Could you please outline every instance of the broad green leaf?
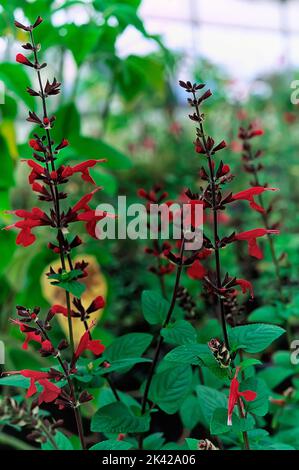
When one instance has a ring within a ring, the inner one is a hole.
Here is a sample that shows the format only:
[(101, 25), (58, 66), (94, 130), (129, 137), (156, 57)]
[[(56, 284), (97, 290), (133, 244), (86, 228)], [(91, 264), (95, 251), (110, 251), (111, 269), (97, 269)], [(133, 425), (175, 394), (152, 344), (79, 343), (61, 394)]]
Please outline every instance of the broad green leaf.
[(180, 409), (180, 415), (185, 429), (192, 430), (199, 422), (203, 422), (204, 418), (200, 407), (198, 404), (198, 398), (193, 395), (189, 395), (184, 401)]
[(211, 355), (209, 348), (206, 344), (186, 344), (177, 347), (171, 351), (165, 356), (164, 360), (167, 361), (176, 362), (181, 364), (192, 365), (203, 365), (206, 358)]
[(109, 439), (96, 444), (88, 449), (91, 450), (128, 450), (132, 448), (132, 444), (128, 442), (123, 441), (119, 441), (111, 439)]
[(180, 345), (188, 344), (192, 343), (196, 343), (197, 337), (197, 332), (189, 322), (185, 320), (179, 320), (169, 325), (161, 330), (161, 335), (164, 337), (165, 341), (171, 344)]
[(123, 402), (116, 402), (99, 409), (94, 415), (91, 422), (91, 431), (105, 433), (132, 433), (145, 432), (149, 430), (150, 419), (148, 415), (138, 416), (133, 412), (133, 408), (129, 408)]
[(284, 323), (284, 319), (279, 316), (279, 310), (277, 306), (271, 305), (266, 305), (256, 309), (249, 315), (248, 320), (251, 322), (264, 322), (277, 324), (279, 325)]
[(289, 377), (293, 375), (293, 371), (291, 368), (287, 368), (278, 366), (271, 366), (259, 372), (258, 377), (264, 380), (267, 385), (270, 389), (274, 389), (275, 388), (281, 383)]
[(62, 432), (58, 431), (53, 438), (56, 444), (56, 447), (55, 447), (49, 439), (44, 443), (43, 442), (41, 446), (42, 450), (58, 450), (55, 448), (57, 447), (59, 451), (60, 450), (74, 450), (73, 446), (69, 438), (62, 433)]
[(98, 369), (95, 371), (95, 375), (105, 375), (108, 373), (114, 372), (118, 372), (127, 371), (129, 367), (130, 368), (137, 364), (144, 363), (148, 363), (152, 362), (152, 360), (147, 358), (134, 357), (130, 358), (126, 358), (114, 361), (110, 364), (109, 368), (104, 368)]
[(104, 360), (106, 360), (111, 363), (115, 361), (119, 361), (128, 358), (132, 358), (139, 357), (143, 354), (150, 344), (152, 340), (152, 335), (145, 333), (130, 333), (117, 338), (106, 348), (106, 349), (103, 355)]
[(21, 388), (28, 389), (30, 384), (30, 379), (22, 376), (20, 375), (13, 375), (11, 376), (0, 378), (0, 386), (12, 386)]
[(252, 358), (248, 358), (239, 363), (238, 366), (243, 372), (246, 368), (251, 367), (255, 365), (260, 365), (263, 363), (260, 360)]
[(254, 401), (248, 402), (244, 401), (245, 406), (247, 411), (254, 414), (258, 416), (264, 416), (268, 412), (269, 404), (269, 390), (267, 386), (264, 381), (255, 377), (252, 377), (247, 379), (240, 384), (240, 391), (251, 390), (257, 392), (257, 396)]
[(253, 429), (255, 423), (254, 418), (250, 415), (247, 416), (247, 418), (243, 419), (238, 416), (234, 412), (232, 419), (232, 426), (227, 426), (227, 408), (219, 408), (214, 411), (211, 421), (210, 426), (210, 431), (212, 435), (217, 435), (225, 433), (232, 431), (236, 433), (244, 432)]
[(223, 393), (219, 391), (209, 387), (202, 385), (198, 385), (196, 388), (196, 392), (198, 399), (198, 405), (201, 410), (202, 414), (204, 417), (206, 425), (208, 426), (215, 410), (223, 407), (227, 406), (227, 400), (228, 402), (227, 396)]
[(142, 294), (142, 307), (143, 315), (146, 321), (151, 324), (160, 324), (162, 325), (165, 320), (170, 307), (169, 302), (164, 299), (158, 292), (146, 290)]
[(69, 280), (71, 281), (57, 281), (51, 282), (51, 284), (59, 287), (71, 293), (75, 297), (80, 298), (84, 292), (86, 288), (87, 287), (83, 284), (79, 282), (74, 280)]
[(285, 331), (284, 329), (276, 325), (261, 323), (257, 324), (251, 324), (239, 326), (233, 328), (229, 331), (229, 335), (231, 347), (233, 351), (238, 349), (242, 349), (249, 353), (257, 353), (262, 351), (266, 349), (271, 343), (282, 335)]
[(197, 439), (191, 438), (186, 438), (185, 440), (187, 444), (189, 450), (199, 450), (198, 444), (199, 446), (199, 441)]
[(155, 433), (146, 437), (143, 441), (143, 449), (146, 450), (160, 450), (164, 444), (165, 443), (165, 439), (163, 435), (163, 433)]
[(149, 398), (164, 411), (169, 414), (172, 414), (178, 411), (188, 393), (192, 384), (192, 371), (190, 366), (177, 366), (175, 367), (166, 369), (154, 375), (150, 389)]

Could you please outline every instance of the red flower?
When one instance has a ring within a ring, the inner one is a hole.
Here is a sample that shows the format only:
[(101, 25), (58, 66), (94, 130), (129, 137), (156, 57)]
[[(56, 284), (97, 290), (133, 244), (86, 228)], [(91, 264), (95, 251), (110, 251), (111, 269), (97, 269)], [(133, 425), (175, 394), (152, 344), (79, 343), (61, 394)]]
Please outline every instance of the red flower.
[(279, 230), (259, 228), (247, 231), (234, 235), (234, 239), (237, 240), (244, 240), (248, 242), (248, 246), (249, 252), (250, 255), (258, 259), (262, 259), (263, 258), (263, 254), (257, 243), (256, 239), (259, 237), (265, 236), (267, 234), (279, 234)]
[(81, 176), (83, 180), (89, 182), (93, 184), (96, 184), (92, 177), (91, 177), (89, 173), (89, 169), (93, 167), (98, 163), (101, 163), (106, 161), (106, 159), (101, 159), (97, 160), (88, 160), (72, 167), (68, 166), (64, 169), (62, 173), (62, 177), (68, 177), (77, 172), (81, 173)]
[(264, 135), (264, 130), (260, 129), (255, 129), (257, 130), (252, 130), (249, 135), (249, 138), (253, 138), (252, 137)]
[(57, 146), (55, 150), (58, 151), (56, 150), (60, 150), (68, 146), (69, 144), (68, 140), (67, 139), (63, 139), (59, 145)]
[(32, 67), (34, 67), (34, 64), (27, 59), (23, 54), (19, 53), (16, 56), (16, 60), (17, 62), (22, 64), (25, 65)]
[(94, 325), (94, 323), (91, 323), (91, 325), (87, 331), (83, 334), (81, 338), (74, 354), (74, 358), (73, 363), (75, 363), (83, 353), (87, 350), (91, 351), (94, 355), (98, 356), (102, 354), (105, 349), (105, 346), (99, 341), (101, 340), (92, 340), (90, 334), (90, 330)]
[(203, 279), (206, 274), (206, 270), (204, 266), (201, 264), (199, 260), (195, 260), (192, 266), (187, 269), (187, 275), (192, 279), (199, 280)]
[(52, 383), (48, 379), (50, 375), (46, 372), (35, 371), (29, 370), (23, 370), (19, 372), (23, 376), (30, 379), (30, 385), (27, 392), (26, 397), (29, 398), (37, 392), (36, 382), (41, 385), (43, 389), (38, 398), (38, 403), (39, 405), (44, 402), (47, 403), (54, 401), (60, 395), (61, 391), (59, 387)]
[(35, 139), (30, 139), (29, 142), (30, 147), (32, 147), (35, 151), (42, 152), (44, 151), (44, 147), (42, 146), (41, 145), (39, 141)]
[(233, 195), (232, 198), (234, 200), (245, 200), (249, 201), (250, 205), (250, 207), (259, 212), (264, 213), (265, 211), (263, 207), (259, 205), (254, 201), (254, 197), (259, 195), (263, 193), (265, 191), (276, 191), (279, 189), (277, 188), (267, 188), (260, 186), (256, 186), (237, 193), (237, 194)]
[(87, 309), (86, 312), (88, 314), (92, 313), (98, 310), (103, 308), (105, 305), (105, 301), (103, 297), (102, 296), (98, 296), (93, 300)]
[(244, 279), (236, 279), (235, 284), (240, 286), (243, 294), (245, 294), (248, 290), (250, 293), (251, 298), (255, 297), (254, 296), (254, 293), (252, 284), (248, 281)]
[(21, 245), (26, 247), (32, 244), (36, 239), (35, 235), (31, 231), (34, 227), (41, 226), (50, 225), (51, 223), (46, 214), (40, 209), (35, 207), (31, 212), (23, 210), (7, 211), (8, 213), (12, 213), (19, 217), (24, 219), (4, 228), (7, 230), (14, 228), (20, 229), (20, 232), (17, 237), (16, 241), (17, 245)]
[(22, 160), (28, 164), (28, 165), (32, 170), (29, 176), (29, 183), (32, 184), (36, 181), (35, 180), (44, 175), (45, 170), (44, 167), (33, 160)]
[(241, 392), (239, 390), (239, 382), (237, 378), (239, 370), (237, 366), (234, 378), (231, 381), (228, 402), (228, 416), (227, 425), (230, 426), (232, 425), (232, 416), (234, 408), (237, 404), (240, 399), (240, 397), (242, 397), (247, 401), (254, 401), (257, 395), (256, 392), (250, 390)]

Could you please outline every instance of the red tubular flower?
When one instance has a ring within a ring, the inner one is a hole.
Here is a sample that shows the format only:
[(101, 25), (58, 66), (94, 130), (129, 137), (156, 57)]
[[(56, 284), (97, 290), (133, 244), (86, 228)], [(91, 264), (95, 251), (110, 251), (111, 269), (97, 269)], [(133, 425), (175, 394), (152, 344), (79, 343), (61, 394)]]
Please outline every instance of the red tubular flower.
[(244, 240), (248, 242), (248, 246), (249, 252), (250, 255), (258, 259), (262, 259), (263, 258), (263, 254), (257, 243), (256, 238), (264, 236), (268, 234), (279, 234), (279, 230), (261, 228), (257, 228), (252, 230), (246, 231), (235, 235), (234, 238), (236, 240)]
[(254, 129), (256, 130), (252, 130), (249, 135), (248, 137), (251, 138), (257, 136), (265, 135), (264, 134), (264, 130), (260, 129)]
[(191, 267), (190, 266), (187, 270), (187, 274), (190, 278), (195, 280), (199, 280), (203, 279), (206, 274), (206, 270), (204, 266), (201, 264), (199, 260), (195, 260)]
[(254, 197), (259, 195), (263, 193), (265, 191), (278, 191), (278, 188), (267, 188), (260, 186), (256, 186), (237, 193), (236, 194), (232, 196), (232, 200), (245, 200), (249, 201), (250, 205), (250, 207), (257, 211), (261, 213), (265, 213), (265, 211), (263, 207), (259, 205), (254, 201)]
[(16, 223), (4, 228), (7, 230), (14, 228), (20, 229), (20, 232), (17, 237), (16, 241), (17, 245), (21, 245), (26, 247), (32, 244), (36, 239), (35, 235), (30, 231), (34, 228), (40, 226), (50, 225), (51, 222), (43, 211), (35, 207), (31, 212), (23, 210), (7, 211), (9, 213), (14, 213), (17, 217), (24, 218), (24, 220), (16, 222)]
[(32, 67), (34, 67), (34, 64), (27, 59), (23, 54), (19, 53), (16, 56), (16, 61), (21, 64)]
[(87, 350), (91, 351), (94, 355), (98, 356), (102, 354), (105, 350), (105, 346), (99, 341), (101, 340), (92, 340), (90, 336), (90, 330), (94, 325), (94, 323), (91, 323), (91, 325), (87, 331), (83, 334), (81, 338), (74, 354), (73, 364), (77, 361), (82, 354)]
[(106, 162), (108, 160), (104, 159), (100, 159), (96, 160), (88, 160), (72, 167), (68, 166), (64, 169), (62, 173), (62, 177), (68, 177), (77, 172), (81, 173), (81, 176), (84, 181), (89, 182), (93, 184), (96, 184), (92, 177), (91, 177), (89, 173), (89, 169), (93, 167), (98, 163)]
[(235, 284), (241, 287), (242, 293), (245, 294), (248, 290), (250, 293), (251, 298), (254, 298), (254, 293), (252, 284), (248, 281), (244, 279), (236, 279)]
[(69, 144), (68, 140), (64, 138), (56, 148), (55, 150), (57, 151), (62, 149), (68, 146)]
[(32, 147), (35, 151), (39, 152), (43, 152), (44, 150), (44, 149), (41, 145), (38, 140), (34, 139), (30, 139), (29, 142), (30, 147)]
[(30, 370), (23, 370), (19, 372), (23, 376), (30, 379), (30, 385), (27, 392), (26, 397), (29, 398), (37, 392), (36, 383), (40, 384), (43, 388), (43, 389), (38, 398), (38, 405), (42, 404), (43, 402), (48, 403), (56, 400), (61, 393), (61, 389), (57, 386), (48, 380), (49, 376), (47, 372), (34, 371)]
[(29, 183), (32, 184), (36, 181), (35, 180), (39, 178), (44, 175), (45, 170), (44, 167), (33, 160), (22, 160), (22, 161), (27, 163), (30, 168), (32, 169), (30, 174), (29, 177)]
[(236, 368), (235, 376), (234, 377), (231, 381), (228, 402), (228, 416), (227, 425), (230, 426), (232, 425), (232, 416), (234, 408), (237, 404), (240, 398), (241, 397), (245, 399), (247, 401), (254, 401), (257, 395), (256, 392), (250, 390), (241, 392), (239, 390), (239, 382), (237, 378), (240, 369)]
[(102, 296), (98, 296), (92, 301), (88, 308), (87, 307), (86, 313), (89, 314), (101, 309), (105, 306), (105, 301), (103, 297)]

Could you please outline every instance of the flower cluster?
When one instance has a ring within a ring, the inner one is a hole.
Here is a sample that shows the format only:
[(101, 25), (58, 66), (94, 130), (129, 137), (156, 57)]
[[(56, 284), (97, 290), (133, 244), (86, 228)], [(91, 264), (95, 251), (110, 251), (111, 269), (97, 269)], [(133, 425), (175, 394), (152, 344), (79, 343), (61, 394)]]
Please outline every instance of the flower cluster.
[[(202, 280), (207, 291), (218, 300), (220, 321), (222, 326), (223, 340), (215, 338), (210, 340), (209, 347), (219, 365), (231, 371), (235, 368), (233, 358), (231, 354), (226, 321), (226, 308), (233, 302), (235, 303), (237, 288), (241, 289), (242, 293), (249, 292), (252, 299), (254, 295), (252, 284), (248, 280), (230, 276), (227, 272), (223, 276), (221, 262), (221, 250), (232, 243), (247, 242), (249, 256), (259, 259), (263, 258), (263, 253), (257, 241), (262, 237), (280, 233), (277, 229), (269, 226), (252, 229), (238, 233), (234, 232), (226, 236), (220, 235), (220, 214), (235, 203), (248, 202), (251, 209), (263, 215), (266, 211), (261, 201), (262, 194), (267, 191), (274, 191), (278, 189), (261, 185), (256, 179), (251, 187), (237, 193), (225, 192), (226, 185), (230, 183), (233, 178), (229, 165), (218, 157), (219, 152), (227, 147), (225, 142), (216, 143), (212, 137), (206, 134), (204, 127), (205, 116), (201, 111), (201, 104), (212, 95), (210, 90), (205, 91), (200, 97), (197, 93), (204, 88), (203, 84), (180, 81), (180, 85), (188, 94), (188, 102), (193, 110), (189, 117), (196, 125), (196, 138), (194, 142), (195, 152), (205, 157), (205, 165), (201, 167), (199, 175), (204, 184), (200, 194), (193, 194), (188, 190), (189, 197), (202, 205), (204, 212), (208, 214), (204, 220), (212, 222), (212, 234), (205, 228), (203, 238), (203, 247), (193, 257), (193, 261), (187, 271), (189, 276), (194, 279)], [(234, 408), (238, 405), (240, 416), (244, 417), (242, 398), (248, 401), (256, 399), (256, 393), (252, 391), (239, 392), (239, 383), (237, 377), (239, 370), (237, 367), (231, 381), (228, 404), (228, 425), (232, 425), (232, 416)], [(263, 133), (249, 126), (248, 130), (240, 129), (240, 135), (244, 143), (244, 155), (247, 171), (252, 171), (248, 164), (250, 147), (250, 139)], [(210, 273), (200, 259), (210, 258), (214, 254), (215, 264), (215, 272)], [(246, 434), (244, 438), (245, 447), (249, 445)]]
[[(90, 204), (94, 196), (101, 188), (97, 187), (92, 191), (87, 193), (77, 202), (68, 206), (64, 201), (64, 209), (61, 208), (61, 200), (68, 200), (68, 194), (64, 188), (66, 184), (73, 175), (80, 174), (84, 183), (96, 184), (89, 172), (96, 164), (104, 162), (106, 159), (92, 159), (71, 165), (60, 163), (60, 152), (70, 144), (66, 138), (58, 142), (54, 141), (51, 131), (56, 124), (56, 117), (47, 113), (47, 99), (60, 93), (60, 83), (54, 78), (51, 83), (48, 79), (44, 85), (40, 71), (48, 65), (39, 62), (38, 55), (39, 47), (34, 40), (33, 31), (43, 22), (42, 18), (38, 17), (34, 24), (27, 26), (15, 21), (15, 26), (29, 33), (30, 41), (21, 47), (31, 55), (30, 59), (19, 53), (16, 57), (17, 62), (36, 71), (39, 89), (26, 88), (29, 94), (41, 100), (41, 114), (30, 111), (27, 120), (35, 126), (33, 135), (28, 144), (32, 150), (32, 158), (22, 162), (28, 166), (30, 171), (28, 180), (33, 192), (38, 194), (38, 199), (47, 203), (49, 208), (44, 210), (34, 206), (31, 210), (17, 210), (10, 212), (19, 219), (5, 229), (18, 229), (16, 243), (24, 247), (32, 245), (36, 239), (35, 230), (39, 227), (50, 227), (54, 238), (49, 240), (48, 248), (60, 257), (61, 266), (57, 272), (51, 268), (47, 276), (55, 284), (65, 291), (65, 305), (52, 305), (43, 321), (39, 308), (29, 309), (22, 306), (17, 307), (18, 318), (12, 321), (26, 337), (22, 348), (26, 350), (31, 341), (40, 345), (40, 355), (52, 357), (58, 361), (59, 368), (46, 371), (23, 370), (18, 373), (30, 380), (26, 397), (37, 396), (38, 404), (54, 402), (61, 408), (68, 406), (74, 410), (79, 435), (83, 449), (85, 445), (81, 418), (78, 406), (92, 398), (87, 391), (82, 391), (79, 398), (72, 377), (76, 372), (76, 365), (81, 356), (87, 351), (97, 356), (103, 354), (104, 346), (100, 341), (92, 339), (91, 332), (94, 322), (87, 325), (91, 314), (104, 307), (104, 299), (98, 295), (86, 309), (81, 302), (80, 295), (84, 287), (79, 281), (87, 275), (85, 260), (72, 265), (72, 251), (83, 242), (76, 233), (70, 241), (67, 236), (70, 225), (76, 222), (83, 222), (89, 235), (95, 237), (96, 223), (108, 215), (108, 213), (96, 211)], [(50, 337), (53, 318), (58, 314), (68, 318), (69, 340), (63, 338), (58, 345), (54, 345)], [(76, 346), (73, 342), (72, 318), (79, 318), (85, 326), (85, 332)], [(61, 356), (66, 349), (66, 358)]]

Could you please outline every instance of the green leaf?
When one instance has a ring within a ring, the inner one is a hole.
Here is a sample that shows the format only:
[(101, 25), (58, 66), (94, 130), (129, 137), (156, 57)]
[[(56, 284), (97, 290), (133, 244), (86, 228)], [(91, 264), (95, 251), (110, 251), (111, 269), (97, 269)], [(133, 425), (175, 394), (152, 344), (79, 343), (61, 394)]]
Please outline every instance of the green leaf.
[(138, 416), (134, 413), (132, 406), (131, 409), (121, 402), (116, 402), (111, 404), (110, 404), (103, 407), (98, 410), (93, 417), (91, 423), (91, 431), (105, 433), (135, 433), (148, 431), (150, 423), (150, 419), (148, 415)]
[(7, 91), (11, 91), (19, 98), (33, 111), (35, 108), (35, 101), (33, 97), (29, 95), (26, 91), (27, 86), (32, 86), (28, 75), (26, 71), (25, 72), (25, 67), (19, 64), (7, 63), (0, 63), (0, 78), (4, 83)]
[(259, 365), (263, 363), (260, 360), (252, 358), (248, 358), (239, 363), (238, 366), (243, 372), (246, 368), (254, 366), (255, 365)]
[(114, 361), (110, 364), (109, 368), (105, 368), (99, 369), (96, 371), (95, 375), (106, 375), (107, 373), (116, 372), (126, 371), (130, 368), (137, 364), (144, 363), (148, 363), (152, 362), (152, 360), (148, 358), (133, 357), (131, 358), (126, 358)]
[(96, 444), (97, 445), (92, 446), (89, 450), (128, 450), (132, 448), (132, 444), (128, 442), (123, 441), (119, 441), (111, 439), (109, 439)]
[(203, 415), (201, 409), (198, 404), (198, 398), (193, 395), (189, 395), (184, 401), (180, 409), (180, 415), (185, 429), (192, 430), (199, 422), (203, 422)]
[(257, 324), (251, 324), (239, 326), (233, 328), (229, 331), (229, 335), (231, 348), (234, 352), (238, 349), (242, 349), (249, 353), (257, 353), (262, 351), (266, 349), (271, 343), (282, 335), (285, 331), (284, 329), (276, 325), (269, 324), (263, 323)]
[(249, 315), (248, 320), (251, 322), (265, 322), (269, 323), (280, 324), (279, 325), (284, 323), (284, 319), (279, 316), (279, 311), (277, 307), (278, 306), (270, 305), (266, 305), (256, 309)]
[(179, 320), (169, 325), (161, 330), (161, 334), (164, 338), (167, 343), (178, 345), (182, 345), (190, 343), (196, 343), (197, 337), (197, 332), (189, 322), (184, 320)]
[(157, 324), (162, 324), (165, 320), (170, 307), (170, 305), (160, 294), (154, 291), (145, 290), (142, 294), (142, 307), (143, 315), (146, 321), (152, 325)]
[(0, 378), (0, 386), (12, 386), (21, 388), (28, 389), (30, 384), (30, 379), (27, 378), (20, 375), (13, 375), (11, 376)]
[[(53, 437), (53, 441), (54, 440), (59, 450), (74, 450), (73, 446), (69, 438), (65, 436), (62, 432), (58, 431)], [(46, 442), (41, 444), (41, 449), (44, 450), (57, 450), (49, 439)]]
[(166, 369), (154, 375), (149, 394), (149, 398), (164, 411), (169, 414), (172, 414), (179, 410), (179, 409), (190, 390), (192, 383), (192, 371), (190, 366), (178, 366)]
[(111, 363), (115, 361), (119, 361), (128, 358), (133, 358), (141, 356), (149, 346), (152, 340), (152, 335), (145, 333), (130, 333), (117, 338), (116, 338), (106, 349), (103, 355), (103, 359)]
[(258, 377), (264, 380), (269, 388), (273, 389), (293, 374), (293, 370), (291, 368), (287, 368), (278, 366), (271, 366), (259, 372)]
[(155, 433), (146, 437), (143, 441), (143, 449), (146, 450), (160, 450), (164, 444), (165, 443), (165, 439), (163, 435), (163, 433)]
[(211, 421), (210, 426), (210, 431), (212, 435), (217, 435), (225, 433), (232, 431), (236, 433), (244, 432), (253, 429), (255, 423), (254, 419), (250, 414), (246, 419), (242, 419), (234, 413), (232, 419), (232, 426), (227, 426), (227, 408), (219, 408), (214, 411)]
[(189, 450), (199, 450), (198, 443), (199, 445), (199, 441), (197, 439), (191, 438), (186, 438), (185, 440), (187, 444)]
[(252, 377), (247, 379), (240, 384), (240, 391), (251, 390), (257, 393), (255, 400), (248, 402), (244, 402), (247, 411), (254, 414), (258, 416), (263, 416), (267, 414), (269, 407), (269, 390), (264, 381), (255, 377)]
[(182, 345), (177, 347), (171, 351), (165, 356), (164, 360), (167, 361), (176, 362), (181, 364), (192, 365), (204, 365), (205, 359), (209, 356), (211, 356), (211, 352), (206, 344), (188, 344)]
[(215, 410), (219, 408), (225, 407), (227, 404), (227, 396), (223, 393), (219, 391), (209, 387), (202, 385), (196, 386), (196, 392), (198, 399), (198, 404), (204, 417), (206, 425), (208, 426)]
[(77, 281), (72, 280), (70, 281), (60, 281), (62, 282), (56, 281), (50, 283), (53, 285), (55, 285), (69, 292), (73, 295), (78, 298), (80, 298), (84, 292), (86, 288), (87, 287), (83, 284)]

